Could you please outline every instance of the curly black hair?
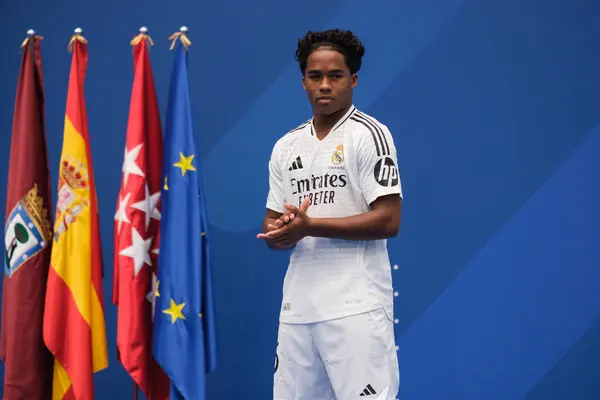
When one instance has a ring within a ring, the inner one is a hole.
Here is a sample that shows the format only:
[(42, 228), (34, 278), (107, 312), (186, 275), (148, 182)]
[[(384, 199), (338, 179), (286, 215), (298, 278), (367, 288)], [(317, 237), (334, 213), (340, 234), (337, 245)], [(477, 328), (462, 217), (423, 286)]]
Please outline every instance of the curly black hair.
[(298, 40), (298, 46), (296, 52), (296, 59), (299, 63), (300, 69), (304, 76), (309, 55), (318, 48), (324, 46), (329, 47), (339, 52), (345, 56), (346, 64), (352, 75), (360, 70), (365, 49), (359, 38), (351, 31), (336, 29), (332, 29), (319, 32), (308, 31), (304, 37)]

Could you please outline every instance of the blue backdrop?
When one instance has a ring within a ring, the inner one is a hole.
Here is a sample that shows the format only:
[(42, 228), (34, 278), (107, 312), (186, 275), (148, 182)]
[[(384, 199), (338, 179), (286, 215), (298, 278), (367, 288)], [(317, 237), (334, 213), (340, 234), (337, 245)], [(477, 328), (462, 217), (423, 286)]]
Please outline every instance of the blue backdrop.
[(151, 54), (161, 109), (165, 113), (172, 56), (167, 36), (186, 24), (193, 43), (189, 58), (192, 99), (212, 238), (221, 366), (210, 377), (208, 399), (269, 399), (271, 392), (278, 310), (288, 254), (269, 251), (255, 237), (264, 214), (268, 156), (277, 138), (311, 116), (294, 59), (296, 39), (307, 30), (339, 27), (357, 31), (367, 49), (355, 96), (357, 106), (388, 125), (395, 137), (406, 199), (400, 236), (389, 243), (394, 276), (402, 400), (597, 399), (600, 395), (600, 115), (600, 2), (581, 0), (463, 0), (205, 1), (88, 2), (31, 0), (0, 3), (0, 131), (0, 187), (5, 191), (13, 107), (19, 63), (19, 46), (29, 28), (41, 34), (47, 102), (47, 130), (54, 192), (56, 187), (70, 58), (65, 48), (75, 27), (81, 26), (90, 48), (86, 93), (107, 273), (104, 283), (111, 368), (96, 375), (96, 398), (131, 398), (132, 383), (115, 357), (116, 308), (110, 303), (112, 275), (112, 225), (119, 188), (133, 67), (129, 41), (144, 24), (156, 43)]

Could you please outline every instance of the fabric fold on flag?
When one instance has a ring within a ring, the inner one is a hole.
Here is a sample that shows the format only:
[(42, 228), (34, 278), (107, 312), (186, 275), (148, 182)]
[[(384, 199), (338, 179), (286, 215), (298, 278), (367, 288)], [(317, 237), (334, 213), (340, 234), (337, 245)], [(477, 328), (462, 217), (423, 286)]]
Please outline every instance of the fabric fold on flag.
[(0, 357), (5, 365), (3, 398), (7, 400), (34, 399), (50, 399), (52, 379), (53, 357), (44, 344), (42, 326), (46, 286), (52, 246), (52, 231), (51, 204), (44, 110), (44, 92), (40, 36), (30, 35), (23, 44), (15, 104), (6, 195), (6, 208), (4, 234), (5, 252), (2, 294), (2, 315), (0, 339)]
[(181, 399), (194, 400), (206, 399), (206, 374), (217, 368), (217, 349), (214, 306), (207, 224), (198, 157), (194, 137), (187, 72), (187, 48), (191, 43), (183, 32), (174, 36), (175, 58), (172, 72), (164, 139), (163, 172), (165, 183), (162, 193), (161, 244), (159, 257), (158, 288), (155, 310), (153, 352), (159, 364), (171, 380), (171, 400)]
[(158, 269), (159, 233), (161, 214), (160, 210), (162, 153), (163, 149), (160, 116), (149, 54), (150, 37), (141, 33), (132, 40), (133, 50), (134, 78), (132, 87), (121, 183), (114, 220), (114, 263), (113, 302), (117, 307), (117, 349), (119, 361), (148, 400), (166, 400), (169, 396), (169, 380), (157, 364), (152, 353), (152, 331), (153, 307), (157, 289), (156, 273)]
[(108, 367), (108, 359), (102, 285), (102, 261), (97, 198), (89, 138), (87, 116), (84, 95), (84, 83), (88, 58), (87, 41), (79, 34), (74, 34), (68, 48), (73, 52), (68, 87), (63, 144), (59, 167), (58, 198), (56, 207), (51, 264), (48, 277), (44, 319), (44, 341), (54, 356), (53, 399), (94, 399), (93, 374)]

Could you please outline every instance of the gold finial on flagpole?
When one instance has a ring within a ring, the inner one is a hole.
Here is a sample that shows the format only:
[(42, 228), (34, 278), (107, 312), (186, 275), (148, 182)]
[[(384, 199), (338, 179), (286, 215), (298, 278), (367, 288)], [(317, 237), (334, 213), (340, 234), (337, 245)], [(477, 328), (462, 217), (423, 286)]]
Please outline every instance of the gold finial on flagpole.
[(130, 43), (133, 46), (137, 45), (142, 39), (146, 38), (148, 39), (148, 43), (150, 46), (154, 46), (154, 43), (151, 38), (148, 34), (148, 28), (144, 26), (142, 26), (139, 31), (140, 33), (133, 38)]
[(181, 41), (183, 45), (186, 50), (190, 47), (192, 43), (187, 36), (186, 33), (189, 29), (185, 26), (182, 26), (179, 31), (172, 34), (169, 38), (172, 42), (169, 50), (173, 50), (175, 46), (177, 39), (181, 40)]
[(42, 36), (36, 35), (35, 36), (35, 32), (33, 29), (29, 29), (27, 32), (27, 38), (25, 38), (21, 45), (21, 48), (25, 47), (29, 40), (34, 37), (40, 40), (44, 39), (43, 38)]
[(82, 36), (82, 29), (78, 27), (74, 31), (74, 33), (71, 38), (68, 45), (68, 52), (72, 52), (73, 45), (76, 40), (84, 44), (87, 44), (87, 40)]

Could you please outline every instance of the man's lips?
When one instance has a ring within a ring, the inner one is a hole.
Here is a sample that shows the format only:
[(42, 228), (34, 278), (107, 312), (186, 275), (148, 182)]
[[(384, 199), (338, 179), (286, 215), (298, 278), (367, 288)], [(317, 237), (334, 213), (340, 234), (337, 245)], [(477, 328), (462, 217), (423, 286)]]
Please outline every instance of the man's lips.
[(317, 98), (317, 102), (322, 103), (329, 103), (334, 100), (334, 98), (330, 96), (322, 96)]

